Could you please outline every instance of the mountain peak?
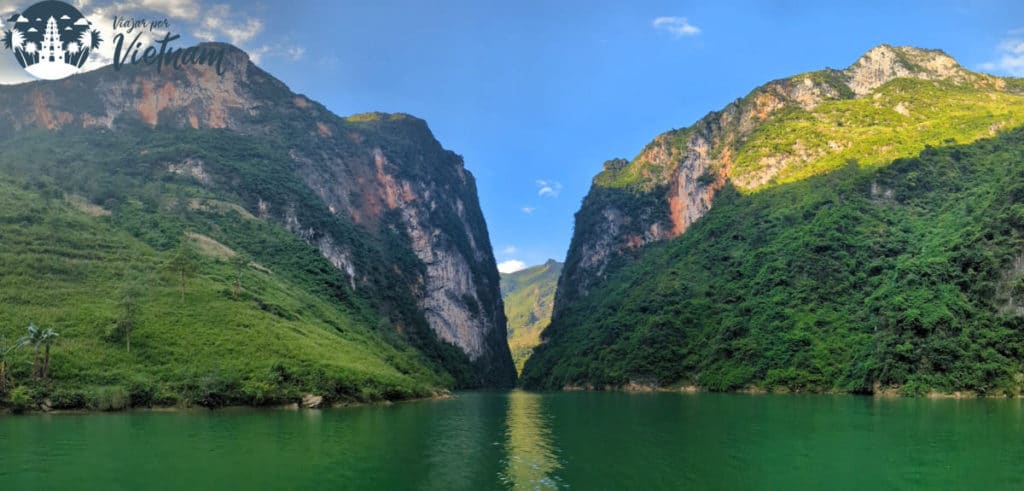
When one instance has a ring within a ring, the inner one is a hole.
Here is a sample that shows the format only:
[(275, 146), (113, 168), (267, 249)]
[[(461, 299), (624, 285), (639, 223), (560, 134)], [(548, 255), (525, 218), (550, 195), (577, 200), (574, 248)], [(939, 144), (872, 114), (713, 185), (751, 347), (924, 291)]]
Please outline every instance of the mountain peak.
[(211, 42), (202, 42), (194, 46), (196, 49), (204, 49), (212, 51), (222, 50), (224, 53), (224, 61), (227, 67), (246, 67), (251, 60), (250, 55), (242, 49), (230, 43), (213, 41)]
[(863, 96), (885, 83), (897, 78), (915, 78), (929, 80), (945, 80), (960, 81), (966, 78), (968, 72), (960, 66), (958, 62), (943, 51), (905, 46), (896, 47), (886, 44), (873, 47), (843, 72), (850, 78), (848, 84), (857, 96)]

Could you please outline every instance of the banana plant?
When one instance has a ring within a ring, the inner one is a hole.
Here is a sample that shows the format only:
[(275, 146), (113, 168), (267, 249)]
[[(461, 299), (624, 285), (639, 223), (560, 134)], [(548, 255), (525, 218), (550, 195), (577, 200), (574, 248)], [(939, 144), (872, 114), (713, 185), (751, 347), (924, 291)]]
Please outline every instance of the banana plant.
[(22, 344), (33, 346), (34, 351), (33, 364), (33, 376), (36, 378), (44, 379), (48, 376), (49, 370), (51, 345), (55, 341), (59, 334), (51, 328), (41, 329), (31, 323), (28, 329), (28, 335), (22, 338)]

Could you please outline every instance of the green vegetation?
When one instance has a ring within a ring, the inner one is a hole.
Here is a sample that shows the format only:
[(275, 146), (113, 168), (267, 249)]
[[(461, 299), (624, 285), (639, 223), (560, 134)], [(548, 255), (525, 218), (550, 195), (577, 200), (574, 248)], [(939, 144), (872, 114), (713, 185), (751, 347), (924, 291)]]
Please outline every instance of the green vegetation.
[(545, 263), (516, 272), (501, 275), (501, 288), (507, 320), (508, 342), (517, 371), (521, 371), (524, 364), (540, 341), (541, 332), (550, 322), (558, 279), (562, 269), (562, 264), (550, 259)]
[[(628, 189), (633, 192), (649, 192), (665, 181), (683, 155), (692, 136), (710, 126), (717, 128), (717, 139), (709, 143), (708, 155), (717, 159), (728, 153), (731, 165), (729, 177), (744, 192), (803, 179), (834, 170), (853, 158), (865, 166), (883, 165), (895, 159), (916, 155), (926, 147), (969, 142), (995, 135), (998, 130), (1024, 125), (1024, 97), (1021, 93), (1019, 79), (1001, 79), (963, 71), (970, 82), (955, 83), (943, 80), (895, 79), (879, 87), (866, 97), (857, 98), (846, 84), (842, 71), (824, 70), (799, 75), (759, 87), (725, 111), (713, 113), (689, 128), (667, 132), (648, 145), (632, 162), (607, 165), (594, 179), (595, 187)], [(806, 82), (835, 93), (810, 110), (803, 109), (795, 100), (785, 100), (782, 106), (750, 130), (740, 130), (740, 118), (726, 119), (728, 126), (716, 127), (725, 112), (757, 115), (764, 111), (757, 105), (764, 99), (774, 100), (777, 86), (795, 86)], [(649, 159), (652, 148), (672, 153), (669, 159)], [(910, 69), (920, 68), (916, 60), (902, 60)]]
[[(765, 390), (867, 392), (898, 388), (907, 394), (965, 391), (988, 395), (1019, 394), (1024, 385), (1024, 320), (1021, 311), (1024, 289), (1024, 130), (1019, 129), (970, 144), (926, 149), (917, 157), (896, 160), (885, 167), (848, 162), (832, 172), (746, 194), (728, 186), (720, 192), (714, 207), (678, 239), (648, 247), (638, 261), (619, 256), (604, 283), (565, 308), (542, 335), (548, 341), (538, 347), (523, 369), (522, 383), (532, 388), (558, 388), (568, 385), (618, 386), (633, 382), (658, 385), (693, 384), (712, 390), (737, 390), (754, 386)], [(952, 103), (946, 99), (920, 99), (918, 105)], [(890, 91), (909, 86), (900, 82), (884, 90)], [(926, 130), (930, 120), (914, 123)], [(1010, 116), (995, 114), (987, 122)]]
[[(304, 392), (319, 393), (334, 401), (360, 401), (428, 395), (449, 382), (430, 368), (429, 362), (409, 347), (382, 337), (336, 300), (311, 292), (279, 272), (250, 266), (242, 272), (244, 288), (237, 297), (232, 291), (238, 272), (227, 260), (195, 256), (195, 273), (183, 301), (178, 274), (160, 274), (179, 251), (159, 251), (112, 225), (112, 218), (94, 218), (59, 200), (45, 201), (38, 192), (0, 179), (0, 234), (5, 238), (0, 249), (0, 306), (0, 334), (10, 338), (30, 322), (57, 328), (62, 336), (54, 351), (48, 380), (45, 329), (37, 330), (44, 352), (37, 364), (34, 348), (8, 354), (10, 378), (27, 387), (18, 397), (31, 396), (34, 402), (49, 400), (54, 408), (118, 409), (130, 405), (200, 404), (208, 406), (279, 403), (297, 399)], [(144, 288), (130, 291), (133, 313), (126, 312), (124, 277), (144, 272), (154, 275)], [(132, 318), (131, 345), (107, 335), (112, 326), (125, 325), (127, 315)], [(282, 242), (298, 241), (286, 233), (276, 237)], [(8, 404), (19, 407), (13, 391)]]
[[(810, 111), (794, 108), (783, 111), (757, 128), (736, 154), (732, 177), (739, 182), (747, 182), (751, 176), (763, 171), (766, 161), (772, 159), (790, 159), (784, 169), (772, 176), (772, 184), (792, 182), (836, 169), (852, 159), (866, 166), (886, 164), (895, 159), (915, 155), (929, 145), (936, 146), (957, 142), (966, 143), (994, 135), (997, 129), (1024, 126), (1024, 97), (999, 91), (984, 91), (973, 86), (957, 85), (949, 82), (908, 79), (896, 79), (875, 90), (871, 97), (826, 101)], [(750, 189), (761, 187), (752, 180)]]
[[(429, 328), (407, 286), (422, 265), (409, 249), (408, 239), (388, 226), (389, 215), (376, 236), (333, 214), (296, 175), (281, 136), (248, 137), (221, 130), (154, 130), (124, 122), (116, 134), (102, 128), (22, 132), (0, 154), (0, 338), (15, 339), (32, 323), (61, 333), (48, 362), (49, 343), (39, 343), (40, 363), (32, 368), (35, 349), (3, 351), (0, 400), (16, 408), (11, 387), (24, 386), (18, 397), (30, 397), (33, 406), (48, 400), (54, 408), (123, 408), (123, 389), (131, 406), (194, 404), (209, 406), (290, 402), (308, 391), (337, 402), (419, 397), (447, 388), (481, 384), (467, 357), (456, 347), (439, 341)], [(357, 288), (311, 246), (280, 225), (288, 214), (351, 252), (354, 268), (363, 274)], [(203, 165), (205, 183), (186, 173), (169, 172), (169, 165), (190, 159)], [(245, 211), (260, 209), (259, 202), (269, 207), (272, 219), (260, 219)], [(386, 131), (374, 122), (366, 138), (384, 138)]]

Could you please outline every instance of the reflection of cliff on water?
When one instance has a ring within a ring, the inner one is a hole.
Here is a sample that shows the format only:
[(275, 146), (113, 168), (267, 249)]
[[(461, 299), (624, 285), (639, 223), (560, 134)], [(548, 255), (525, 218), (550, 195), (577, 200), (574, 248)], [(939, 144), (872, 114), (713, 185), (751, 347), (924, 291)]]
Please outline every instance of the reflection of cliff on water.
[(506, 445), (507, 455), (502, 480), (516, 489), (555, 489), (562, 487), (554, 474), (560, 467), (557, 452), (552, 440), (549, 416), (544, 413), (541, 405), (542, 395), (520, 391), (509, 392), (508, 415), (506, 425)]

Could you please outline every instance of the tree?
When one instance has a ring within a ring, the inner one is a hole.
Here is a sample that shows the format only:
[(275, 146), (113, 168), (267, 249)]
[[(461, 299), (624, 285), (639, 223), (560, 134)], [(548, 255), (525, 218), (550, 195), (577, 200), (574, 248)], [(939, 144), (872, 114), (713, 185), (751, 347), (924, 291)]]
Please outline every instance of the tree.
[(32, 323), (28, 328), (28, 335), (19, 340), (22, 345), (32, 345), (34, 352), (33, 361), (32, 376), (37, 377), (39, 372), (40, 362), (41, 336), (43, 332)]
[(181, 302), (185, 300), (187, 280), (195, 274), (197, 267), (198, 257), (187, 236), (182, 239), (182, 240), (166, 264), (166, 268), (178, 279), (180, 286)]
[(242, 253), (236, 253), (231, 259), (232, 266), (235, 268), (235, 275), (233, 287), (233, 294), (236, 298), (240, 295), (242, 286), (242, 276), (250, 261), (248, 257)]
[(131, 346), (131, 335), (136, 325), (139, 308), (138, 299), (142, 292), (141, 286), (136, 281), (128, 281), (125, 285), (121, 293), (120, 298), (118, 303), (120, 314), (115, 325), (115, 335), (118, 340), (124, 340), (126, 345), (126, 351), (130, 354)]
[(50, 356), (51, 346), (59, 335), (52, 329), (49, 328), (44, 331), (42, 342), (45, 348), (44, 360), (41, 372), (41, 378), (46, 380), (49, 376), (50, 370)]
[[(32, 324), (28, 328), (28, 335), (19, 340), (20, 344), (25, 345), (32, 345), (34, 350), (33, 365), (33, 377), (37, 378), (44, 379), (48, 376), (50, 359), (50, 349), (52, 344), (59, 335), (53, 329), (49, 328), (43, 330)], [(41, 355), (42, 350), (46, 354)]]

